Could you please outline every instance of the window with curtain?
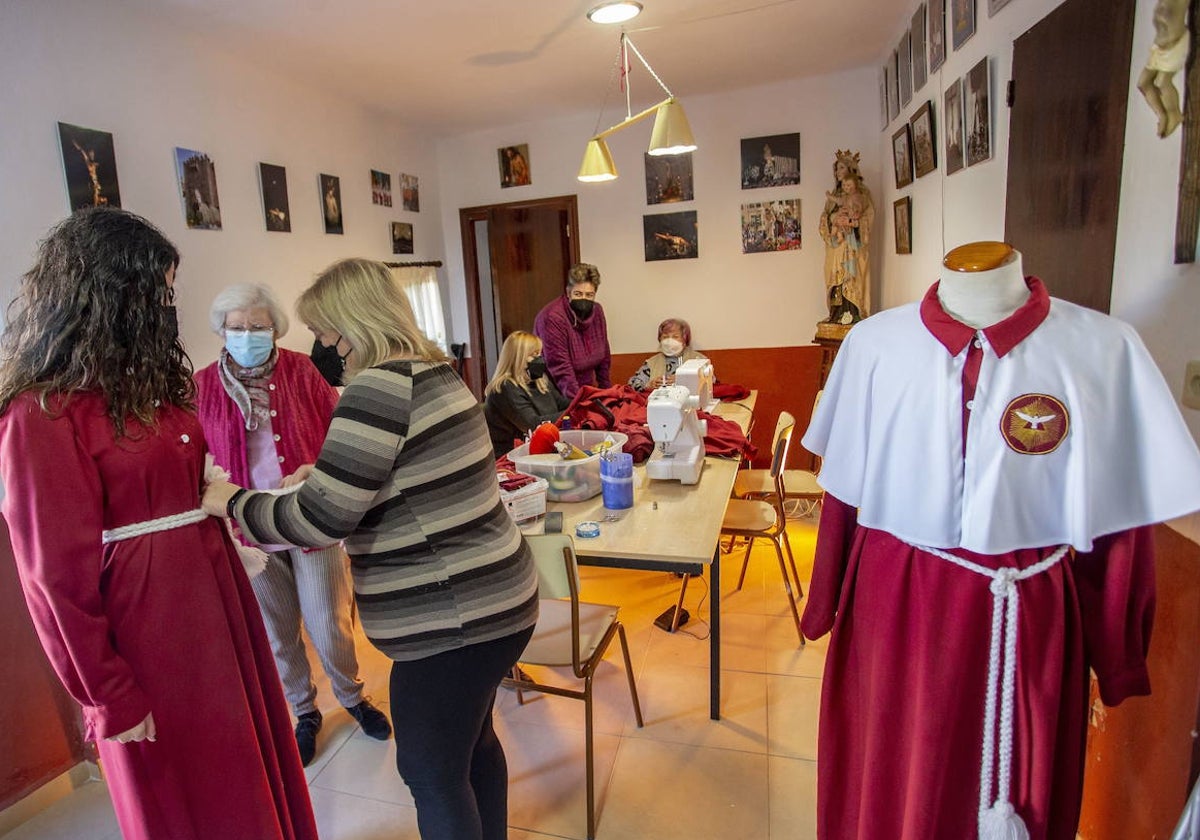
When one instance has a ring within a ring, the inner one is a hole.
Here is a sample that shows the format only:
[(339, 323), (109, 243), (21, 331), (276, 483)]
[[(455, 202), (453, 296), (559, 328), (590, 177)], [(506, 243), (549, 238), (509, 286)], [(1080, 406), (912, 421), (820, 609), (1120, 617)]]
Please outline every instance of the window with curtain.
[(405, 292), (413, 308), (417, 324), (427, 337), (435, 341), (444, 352), (450, 353), (446, 338), (445, 320), (435, 266), (406, 266), (390, 268), (392, 274), (398, 284)]

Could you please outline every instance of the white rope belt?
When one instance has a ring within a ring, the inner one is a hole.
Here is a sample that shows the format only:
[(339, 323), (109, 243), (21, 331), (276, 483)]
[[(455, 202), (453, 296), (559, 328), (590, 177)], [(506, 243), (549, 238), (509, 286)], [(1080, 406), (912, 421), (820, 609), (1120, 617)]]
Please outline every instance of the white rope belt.
[[(1028, 830), (1010, 802), (1013, 742), (1013, 726), (1019, 599), (1017, 582), (1036, 576), (1058, 564), (1069, 551), (1065, 544), (1036, 564), (1023, 569), (1008, 567), (992, 569), (934, 548), (910, 544), (914, 548), (990, 579), (993, 602), (981, 767), (979, 817), (979, 840), (996, 840), (1029, 838)], [(999, 753), (997, 757), (997, 696), (999, 692)], [(996, 795), (992, 800), (993, 777), (997, 760)]]
[(170, 515), (102, 531), (102, 543), (107, 544), (143, 535), (172, 529), (200, 522), (207, 518), (208, 514), (203, 509), (196, 509), (185, 512)]

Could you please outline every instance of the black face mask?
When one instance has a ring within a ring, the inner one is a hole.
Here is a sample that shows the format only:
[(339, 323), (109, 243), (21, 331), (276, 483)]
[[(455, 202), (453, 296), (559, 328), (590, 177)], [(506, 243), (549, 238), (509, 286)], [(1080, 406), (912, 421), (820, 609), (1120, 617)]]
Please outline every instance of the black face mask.
[(338, 353), (336, 341), (333, 345), (326, 347), (316, 340), (310, 355), (312, 361), (327, 382), (337, 388), (343, 384), (343, 375), (345, 368), (345, 360), (349, 352), (344, 357)]
[(163, 307), (169, 338), (172, 343), (178, 340), (179, 332), (176, 307), (173, 305), (164, 305)]
[(570, 299), (569, 306), (580, 319), (585, 320), (592, 314), (595, 303), (591, 300), (584, 298)]
[(542, 356), (537, 356), (529, 361), (526, 366), (526, 370), (531, 380), (537, 380), (544, 376), (547, 368), (545, 360)]

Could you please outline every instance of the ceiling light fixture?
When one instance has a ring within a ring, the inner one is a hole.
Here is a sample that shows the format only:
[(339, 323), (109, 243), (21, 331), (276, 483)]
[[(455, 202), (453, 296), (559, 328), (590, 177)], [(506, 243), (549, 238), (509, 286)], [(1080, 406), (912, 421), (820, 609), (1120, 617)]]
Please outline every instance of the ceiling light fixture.
[(612, 2), (605, 2), (593, 8), (587, 12), (588, 20), (598, 24), (607, 24), (622, 23), (639, 15), (643, 9), (642, 4), (628, 0), (612, 0)]
[[(603, 131), (595, 133), (588, 143), (577, 179), (584, 182), (596, 182), (612, 180), (619, 176), (605, 138), (653, 114), (655, 121), (648, 153), (652, 155), (669, 155), (690, 152), (697, 148), (689, 123), (681, 105), (625, 34), (621, 33), (618, 59), (626, 95), (627, 117), (621, 122)], [(666, 99), (634, 115), (631, 110), (631, 96), (629, 83), (629, 50), (636, 56), (667, 95)]]

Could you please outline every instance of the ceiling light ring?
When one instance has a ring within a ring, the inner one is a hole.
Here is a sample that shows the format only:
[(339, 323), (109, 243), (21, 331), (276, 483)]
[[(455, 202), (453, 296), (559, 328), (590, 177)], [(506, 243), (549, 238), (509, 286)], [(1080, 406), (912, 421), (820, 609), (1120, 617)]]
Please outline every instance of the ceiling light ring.
[(588, 19), (592, 22), (604, 25), (622, 23), (632, 19), (640, 14), (643, 9), (642, 3), (631, 0), (610, 0), (594, 7), (587, 12)]

